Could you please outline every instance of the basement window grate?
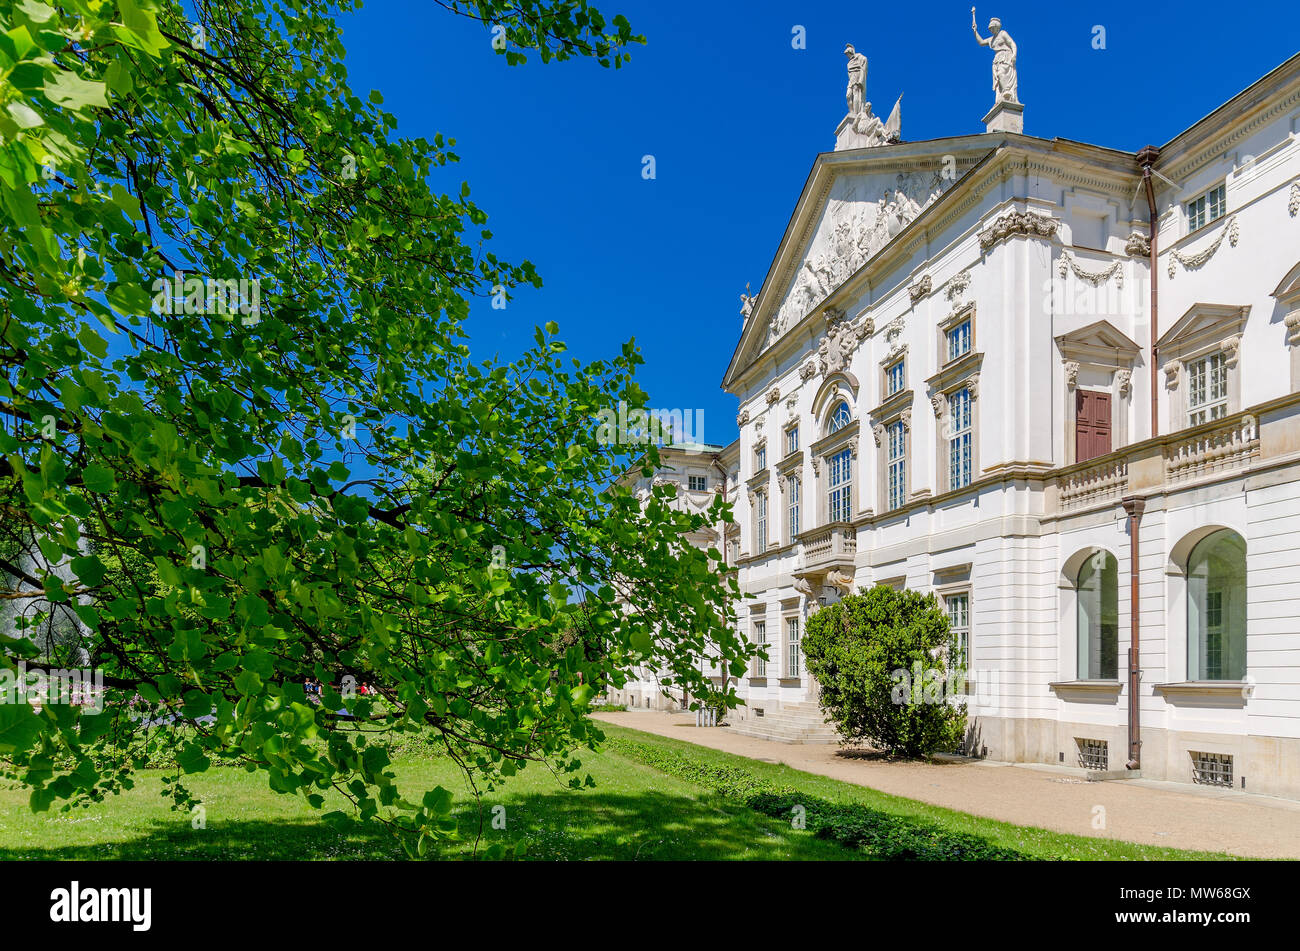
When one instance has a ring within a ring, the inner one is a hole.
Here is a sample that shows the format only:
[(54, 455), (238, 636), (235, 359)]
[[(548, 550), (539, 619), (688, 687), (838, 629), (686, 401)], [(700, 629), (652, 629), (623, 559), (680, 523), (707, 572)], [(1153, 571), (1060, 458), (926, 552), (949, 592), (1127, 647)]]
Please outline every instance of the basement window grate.
[(1227, 787), (1233, 787), (1233, 759), (1232, 755), (1191, 751), (1194, 783)]
[(1078, 761), (1081, 768), (1103, 771), (1108, 771), (1108, 743), (1102, 740), (1083, 738), (1075, 738), (1078, 746)]

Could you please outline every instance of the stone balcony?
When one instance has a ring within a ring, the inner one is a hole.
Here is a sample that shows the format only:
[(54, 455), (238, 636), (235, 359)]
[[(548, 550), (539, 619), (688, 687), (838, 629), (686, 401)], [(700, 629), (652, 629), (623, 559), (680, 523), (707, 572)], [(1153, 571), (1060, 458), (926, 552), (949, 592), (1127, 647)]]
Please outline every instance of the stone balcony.
[(1113, 505), (1129, 494), (1149, 495), (1212, 481), (1248, 471), (1265, 459), (1295, 453), (1298, 402), (1295, 395), (1260, 407), (1121, 448), (1106, 455), (1059, 469), (1054, 480), (1055, 496), (1054, 505), (1049, 488), (1048, 509), (1065, 515)]
[(849, 523), (835, 522), (806, 531), (798, 535), (799, 551), (799, 563), (796, 573), (801, 576), (821, 575), (833, 570), (853, 572), (857, 547), (856, 530)]

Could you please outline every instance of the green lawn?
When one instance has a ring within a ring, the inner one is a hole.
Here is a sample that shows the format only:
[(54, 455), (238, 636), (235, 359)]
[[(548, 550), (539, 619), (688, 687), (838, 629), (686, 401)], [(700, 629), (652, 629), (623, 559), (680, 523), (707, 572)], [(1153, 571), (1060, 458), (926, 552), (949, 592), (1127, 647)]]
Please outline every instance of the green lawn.
[[(485, 797), (484, 845), (526, 839), (529, 859), (719, 860), (855, 859), (834, 843), (792, 831), (788, 822), (766, 818), (740, 804), (725, 802), (695, 784), (672, 778), (613, 753), (586, 754), (582, 763), (599, 785), (575, 791), (535, 764), (509, 780), (507, 787)], [(193, 830), (189, 813), (175, 813), (159, 795), (161, 772), (140, 774), (136, 789), (89, 810), (33, 815), (28, 808), (26, 792), (0, 788), (0, 859), (404, 859), (406, 855), (383, 828), (360, 826), (346, 835), (332, 830), (300, 799), (270, 792), (263, 777), (236, 769), (224, 768), (190, 778), (190, 787), (205, 802), (206, 829)], [(478, 818), (460, 774), (449, 759), (423, 759), (408, 755), (395, 761), (399, 782), (425, 789), (440, 784), (466, 798), (459, 815), (468, 839), (442, 850), (448, 858), (471, 856)], [(505, 805), (506, 830), (491, 829), (491, 806)], [(325, 811), (343, 806), (340, 796)]]
[[(847, 783), (627, 729), (601, 725), (622, 748), (583, 756), (583, 766), (596, 779), (596, 788), (570, 790), (548, 772), (533, 765), (508, 781), (507, 787), (485, 797), (484, 845), (525, 840), (529, 859), (720, 860), (836, 860), (873, 858), (868, 848), (854, 848), (792, 828), (787, 818), (765, 816), (736, 795), (643, 765), (648, 756), (665, 752), (697, 768), (742, 771), (759, 782), (782, 787), (876, 817), (899, 817), (940, 841), (949, 835), (970, 837), (1032, 857), (1075, 859), (1229, 858), (1219, 854), (1187, 852), (1069, 835), (997, 822), (889, 795)], [(140, 774), (136, 789), (89, 810), (32, 815), (22, 789), (0, 789), (0, 859), (399, 859), (406, 855), (383, 828), (360, 826), (343, 833), (327, 827), (301, 799), (272, 793), (260, 775), (226, 768), (191, 778), (191, 787), (206, 805), (206, 829), (192, 829), (190, 814), (173, 812), (159, 794), (162, 772)], [(464, 797), (468, 790), (451, 761), (410, 755), (396, 759), (395, 769), (403, 786), (425, 789), (440, 784)], [(479, 815), (466, 797), (459, 813), (467, 838), (443, 848), (443, 858), (470, 857)], [(505, 806), (506, 829), (491, 829), (491, 808)]]

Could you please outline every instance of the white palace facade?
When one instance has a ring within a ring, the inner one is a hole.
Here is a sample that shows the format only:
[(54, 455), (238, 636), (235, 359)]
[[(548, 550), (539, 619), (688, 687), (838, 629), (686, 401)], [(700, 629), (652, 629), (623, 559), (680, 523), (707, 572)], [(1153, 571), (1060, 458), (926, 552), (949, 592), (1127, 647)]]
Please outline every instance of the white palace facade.
[(1023, 134), (1011, 55), (1011, 75), (995, 63), (996, 102), (982, 134), (902, 142), (865, 109), (841, 122), (835, 150), (817, 156), (759, 292), (744, 301), (744, 327), (722, 385), (739, 400), (739, 441), (728, 449), (739, 535), (728, 551), (748, 599), (737, 605), (743, 632), (769, 649), (738, 686), (744, 705), (731, 721), (735, 729), (791, 740), (829, 740), (798, 646), (809, 613), (849, 592), (881, 583), (936, 594), (964, 644), (969, 675), (967, 752), (1000, 760), (1076, 765), (1300, 798), (1300, 55), (1163, 145), (1130, 152)]

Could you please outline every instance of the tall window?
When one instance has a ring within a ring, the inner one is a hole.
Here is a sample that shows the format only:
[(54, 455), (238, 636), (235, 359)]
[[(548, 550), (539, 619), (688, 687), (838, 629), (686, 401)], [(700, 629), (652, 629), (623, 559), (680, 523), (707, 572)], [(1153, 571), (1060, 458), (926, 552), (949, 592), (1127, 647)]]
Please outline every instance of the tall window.
[(1119, 629), (1118, 586), (1118, 565), (1114, 556), (1108, 552), (1100, 551), (1087, 559), (1081, 568), (1076, 580), (1077, 606), (1077, 678), (1081, 680), (1117, 680), (1119, 673), (1118, 633)]
[(1189, 416), (1188, 425), (1193, 426), (1226, 416), (1228, 411), (1228, 370), (1225, 354), (1215, 353), (1187, 363)]
[(786, 676), (790, 678), (800, 677), (800, 634), (798, 618), (788, 618), (786, 622), (787, 630), (787, 671)]
[(1198, 543), (1187, 562), (1188, 680), (1241, 680), (1246, 674), (1246, 553), (1244, 540), (1233, 531), (1220, 530)]
[(846, 403), (840, 402), (835, 408), (831, 415), (828, 424), (828, 434), (836, 432), (843, 428), (851, 421), (851, 413)]
[(969, 592), (946, 595), (944, 600), (948, 615), (950, 627), (955, 643), (955, 649), (949, 660), (949, 670), (955, 672), (968, 669), (969, 621)]
[(755, 448), (755, 471), (760, 472), (767, 467), (766, 448), (765, 444)]
[(768, 548), (767, 519), (767, 491), (758, 491), (755, 498), (755, 554), (762, 554)]
[(833, 522), (848, 522), (851, 518), (852, 470), (851, 461), (851, 450), (846, 448), (829, 457), (828, 498), (828, 521)]
[(800, 479), (791, 477), (788, 482), (788, 491), (787, 495), (789, 538), (792, 544), (800, 530)]
[(906, 431), (902, 421), (891, 424), (887, 429), (888, 447), (887, 463), (888, 497), (889, 509), (901, 508), (906, 498), (906, 475), (905, 471), (906, 451)]
[(1226, 211), (1226, 186), (1221, 184), (1202, 195), (1186, 203), (1186, 208), (1189, 226), (1189, 232), (1194, 231), (1222, 217)]
[(971, 320), (968, 318), (947, 331), (947, 358), (949, 363), (970, 352), (972, 347), (972, 329)]
[(905, 371), (904, 360), (900, 359), (886, 369), (886, 397), (891, 396), (903, 390), (905, 381)]
[(972, 479), (972, 425), (971, 396), (969, 388), (963, 388), (949, 395), (948, 400), (950, 434), (949, 439), (949, 490), (955, 490), (969, 485)]
[(798, 426), (794, 426), (786, 431), (786, 456), (790, 455), (799, 450), (799, 431)]
[(707, 476), (690, 475), (688, 477), (689, 483), (688, 488), (692, 491), (703, 491), (707, 490)]
[[(765, 621), (756, 621), (754, 624), (754, 643), (761, 648), (765, 648), (767, 643)], [(754, 677), (766, 677), (766, 660), (761, 656), (754, 658)]]

